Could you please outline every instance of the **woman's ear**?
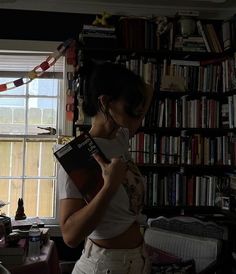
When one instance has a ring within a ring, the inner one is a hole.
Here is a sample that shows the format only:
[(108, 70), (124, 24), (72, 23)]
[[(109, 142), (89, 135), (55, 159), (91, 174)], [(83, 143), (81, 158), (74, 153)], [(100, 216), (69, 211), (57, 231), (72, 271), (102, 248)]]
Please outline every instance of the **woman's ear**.
[(108, 107), (109, 101), (109, 97), (106, 95), (100, 95), (98, 98), (100, 107), (102, 111), (103, 109), (103, 111), (106, 110)]

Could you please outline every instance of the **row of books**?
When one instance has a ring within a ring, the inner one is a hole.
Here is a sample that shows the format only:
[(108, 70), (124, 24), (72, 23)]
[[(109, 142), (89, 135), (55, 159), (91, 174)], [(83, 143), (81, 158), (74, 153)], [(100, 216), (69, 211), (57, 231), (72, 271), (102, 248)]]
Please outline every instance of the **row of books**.
[(223, 21), (222, 26), (222, 34), (223, 44), (224, 50), (227, 50), (232, 48), (235, 49), (236, 47), (236, 15), (233, 15), (232, 17)]
[(166, 24), (165, 29), (161, 29), (161, 25), (164, 22), (159, 22), (157, 18), (131, 17), (126, 17), (121, 19), (118, 28), (118, 35), (121, 47), (132, 49), (145, 49), (158, 50), (163, 49), (170, 50), (174, 49), (183, 51), (206, 52), (214, 52), (219, 53), (224, 50), (222, 34), (223, 30), (223, 23), (218, 21), (210, 22), (203, 22), (202, 20), (196, 19), (196, 31), (188, 37), (181, 36), (177, 20), (168, 18)]
[[(182, 172), (168, 172), (168, 176), (162, 173), (148, 172), (144, 174), (146, 181), (145, 202), (147, 206), (213, 206), (217, 205), (217, 197), (221, 197), (227, 195), (231, 195), (229, 191), (231, 186), (236, 191), (236, 179), (230, 180), (235, 177), (230, 175), (218, 177), (205, 175), (200, 177), (196, 175), (192, 176), (186, 175)], [(92, 156), (93, 153), (99, 153), (106, 160), (104, 155), (95, 142), (89, 133), (83, 133), (62, 147), (57, 148), (54, 153), (56, 157), (78, 188), (88, 202), (91, 200), (100, 188), (103, 182), (101, 175), (101, 169), (96, 161)], [(153, 156), (152, 161), (158, 161), (156, 149), (160, 151), (162, 156), (172, 156), (179, 153), (182, 143), (178, 137), (170, 136), (169, 137), (163, 136), (161, 140), (157, 142), (157, 134), (153, 135), (146, 135), (154, 138), (150, 142), (145, 142), (146, 140), (144, 133), (137, 134), (140, 138), (135, 146), (131, 143), (136, 139), (131, 139), (130, 149), (132, 153), (142, 152), (141, 150), (149, 152), (145, 155)], [(218, 148), (220, 148), (222, 153), (226, 153), (226, 161), (228, 161), (227, 154), (233, 151), (227, 147), (223, 147), (228, 145), (231, 140), (229, 136), (225, 136), (213, 138), (204, 137), (197, 135), (197, 138), (193, 138), (187, 139), (192, 146), (187, 148), (189, 156), (192, 151), (196, 152), (199, 146), (204, 146), (196, 153), (203, 153), (205, 156), (206, 147), (209, 143), (210, 150), (213, 146), (211, 141), (216, 142), (214, 145)], [(204, 144), (196, 142), (203, 139)], [(234, 157), (236, 154), (236, 146), (234, 146)], [(159, 160), (165, 162), (165, 157)], [(157, 149), (159, 142), (162, 146)], [(84, 161), (79, 161), (80, 157)], [(197, 141), (192, 143), (193, 139)], [(163, 142), (165, 139), (165, 145)], [(178, 151), (175, 151), (176, 147)]]
[(101, 49), (108, 48), (116, 48), (117, 46), (117, 40), (116, 31), (114, 27), (106, 27), (100, 26), (88, 25), (84, 24), (82, 29), (79, 35), (79, 42), (87, 48), (103, 48)]
[(220, 115), (219, 117), (220, 109), (220, 103), (218, 100), (210, 99), (203, 97), (200, 99), (188, 100), (188, 96), (182, 96), (180, 99), (168, 98), (158, 101), (156, 105), (155, 112), (149, 112), (150, 117), (146, 117), (147, 124), (160, 127), (166, 127), (179, 128), (177, 127), (186, 128), (218, 128), (220, 125)]
[(175, 173), (166, 175), (162, 175), (157, 173), (149, 173), (145, 175), (146, 185), (146, 191), (145, 204), (148, 206), (156, 206), (160, 207), (167, 206), (221, 206), (221, 201), (220, 197), (225, 196), (229, 196), (230, 177), (202, 176), (186, 176), (180, 173)]
[(196, 99), (192, 100), (187, 96), (182, 96), (181, 98), (175, 99), (174, 97), (155, 101), (146, 116), (144, 120), (143, 125), (147, 127), (186, 128), (217, 128), (221, 127), (228, 128), (233, 128), (236, 126), (229, 126), (229, 122), (231, 117), (235, 113), (234, 108), (235, 110), (236, 105), (224, 104), (224, 107), (221, 107), (219, 100), (209, 99), (204, 96), (200, 99)]
[[(160, 91), (171, 91), (169, 90), (184, 91), (194, 93), (202, 93), (206, 92), (211, 93), (224, 93), (232, 90), (236, 88), (236, 78), (235, 74), (236, 60), (236, 54), (232, 57), (228, 57), (223, 59), (218, 59), (202, 61), (182, 60), (171, 59), (170, 63), (167, 59), (164, 59), (163, 63), (158, 63), (155, 57), (150, 58), (122, 55), (117, 56), (117, 62), (124, 64), (126, 67), (142, 77), (146, 83), (151, 84), (153, 87), (158, 86), (160, 81)], [(179, 85), (181, 81), (183, 84)]]
[(194, 135), (189, 138), (183, 138), (181, 145), (181, 164), (193, 164), (214, 165), (236, 165), (236, 143), (233, 136), (229, 136), (207, 137), (198, 135)]
[(130, 141), (130, 150), (132, 157), (136, 163), (141, 164), (177, 164), (200, 165), (236, 165), (236, 143), (235, 138), (231, 133), (226, 136), (209, 137), (196, 134), (189, 136), (160, 136), (157, 134), (147, 134), (139, 131)]
[(141, 76), (146, 83), (152, 85), (154, 88), (158, 79), (158, 74), (157, 69), (158, 71), (158, 66), (156, 58), (138, 57), (129, 57), (126, 55), (118, 55), (116, 59), (117, 62), (124, 65), (126, 68)]
[[(228, 57), (223, 59), (218, 59), (202, 61), (175, 60), (173, 59), (168, 63), (166, 59), (165, 59), (161, 68), (162, 82), (163, 82), (164, 77), (169, 76), (182, 78), (184, 83), (184, 90), (194, 92), (202, 93), (206, 92), (215, 93), (224, 93), (230, 91), (236, 87), (235, 82), (236, 79), (235, 74), (235, 67), (236, 61), (235, 57)], [(167, 85), (167, 89), (161, 82), (160, 90), (171, 90)]]
[[(161, 50), (159, 49), (176, 50), (193, 52), (211, 52), (220, 53), (236, 46), (235, 37), (236, 16), (235, 15), (226, 20), (201, 20), (197, 17), (194, 19), (196, 23), (196, 28), (195, 32), (187, 37), (181, 36), (178, 21), (174, 18), (167, 18), (165, 29), (161, 29), (161, 25), (164, 22), (159, 22), (158, 18), (153, 17), (149, 18), (145, 17), (121, 17), (116, 27), (102, 27), (90, 25), (84, 25), (80, 35), (80, 40), (83, 42), (88, 42), (89, 46), (95, 47), (92, 40), (96, 39), (103, 48), (106, 47), (105, 42), (98, 41), (102, 39), (108, 41), (112, 39), (117, 40), (116, 46), (129, 49), (134, 49)], [(114, 44), (110, 44), (114, 47)]]
[(141, 50), (147, 49), (150, 50), (157, 49), (157, 42), (158, 44), (156, 32), (157, 26), (156, 22), (153, 20), (147, 20), (146, 18), (142, 17), (123, 17), (119, 22), (117, 29), (117, 33), (119, 41), (119, 44), (121, 48)]
[(228, 96), (228, 114), (229, 128), (236, 128), (236, 94), (235, 94), (231, 96)]

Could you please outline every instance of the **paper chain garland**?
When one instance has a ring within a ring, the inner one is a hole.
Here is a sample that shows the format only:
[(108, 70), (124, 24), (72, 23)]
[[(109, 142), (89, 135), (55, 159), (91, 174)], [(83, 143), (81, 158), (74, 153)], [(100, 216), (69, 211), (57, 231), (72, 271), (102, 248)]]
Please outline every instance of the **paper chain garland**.
[(37, 66), (34, 69), (27, 73), (28, 74), (24, 77), (20, 78), (13, 81), (2, 84), (0, 84), (0, 92), (2, 92), (8, 90), (13, 89), (22, 85), (27, 84), (33, 80), (34, 79), (41, 76), (43, 73), (56, 63), (56, 61), (60, 58), (71, 43), (74, 40), (70, 39), (69, 39), (57, 46), (57, 50), (47, 57), (47, 59)]

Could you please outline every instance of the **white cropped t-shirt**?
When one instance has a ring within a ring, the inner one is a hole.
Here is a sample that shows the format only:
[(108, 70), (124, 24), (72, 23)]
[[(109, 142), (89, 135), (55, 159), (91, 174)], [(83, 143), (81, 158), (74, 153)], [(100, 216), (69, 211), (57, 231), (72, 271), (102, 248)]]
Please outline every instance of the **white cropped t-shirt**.
[[(100, 222), (96, 228), (88, 237), (92, 239), (108, 239), (117, 236), (125, 231), (135, 221), (142, 222), (143, 218), (141, 211), (144, 199), (144, 181), (142, 176), (137, 167), (133, 162), (128, 151), (129, 141), (129, 134), (128, 129), (120, 128), (115, 139), (93, 138), (108, 159), (115, 157), (123, 157), (128, 163), (128, 169), (126, 178), (112, 198)], [(82, 198), (82, 196), (75, 185), (61, 166), (59, 166), (59, 174), (58, 178), (59, 194), (59, 199), (74, 198)]]

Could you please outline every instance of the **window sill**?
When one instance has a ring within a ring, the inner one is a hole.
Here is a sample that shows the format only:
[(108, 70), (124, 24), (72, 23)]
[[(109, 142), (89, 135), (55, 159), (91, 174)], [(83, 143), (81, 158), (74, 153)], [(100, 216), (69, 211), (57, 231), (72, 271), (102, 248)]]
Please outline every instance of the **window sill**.
[(45, 227), (50, 229), (49, 232), (50, 236), (53, 237), (62, 237), (61, 230), (60, 231), (60, 226), (58, 225), (45, 225)]

